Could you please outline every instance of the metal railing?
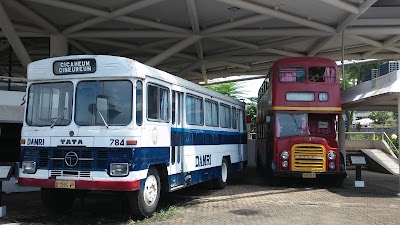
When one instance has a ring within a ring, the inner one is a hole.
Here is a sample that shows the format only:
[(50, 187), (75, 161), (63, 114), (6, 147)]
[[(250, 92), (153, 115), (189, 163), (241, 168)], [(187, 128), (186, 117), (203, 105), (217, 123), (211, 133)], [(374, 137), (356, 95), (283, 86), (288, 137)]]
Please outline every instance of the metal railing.
[(400, 154), (399, 153), (397, 146), (395, 145), (386, 133), (387, 132), (346, 132), (346, 137), (349, 137), (346, 139), (353, 140), (382, 140), (386, 142), (389, 146), (392, 152), (396, 155)]

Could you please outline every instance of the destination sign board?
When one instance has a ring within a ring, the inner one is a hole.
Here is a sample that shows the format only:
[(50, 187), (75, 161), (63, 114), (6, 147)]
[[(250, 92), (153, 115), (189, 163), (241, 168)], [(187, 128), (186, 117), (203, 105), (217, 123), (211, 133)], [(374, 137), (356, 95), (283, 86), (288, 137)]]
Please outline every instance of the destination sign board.
[(56, 75), (62, 75), (79, 74), (92, 73), (96, 72), (96, 63), (95, 59), (80, 59), (76, 60), (69, 60), (55, 61), (53, 64), (53, 73)]

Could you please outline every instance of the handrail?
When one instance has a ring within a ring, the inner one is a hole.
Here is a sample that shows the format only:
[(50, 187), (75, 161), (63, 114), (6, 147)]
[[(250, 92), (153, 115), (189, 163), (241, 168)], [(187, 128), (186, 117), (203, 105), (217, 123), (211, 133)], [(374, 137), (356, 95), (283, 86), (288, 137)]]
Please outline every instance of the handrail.
[(382, 141), (383, 139), (389, 146), (391, 151), (396, 155), (400, 154), (398, 149), (397, 146), (395, 146), (389, 137), (386, 133), (387, 132), (347, 132), (345, 133), (350, 135), (355, 134), (372, 134), (372, 139), (375, 140), (376, 140), (377, 134), (380, 135)]

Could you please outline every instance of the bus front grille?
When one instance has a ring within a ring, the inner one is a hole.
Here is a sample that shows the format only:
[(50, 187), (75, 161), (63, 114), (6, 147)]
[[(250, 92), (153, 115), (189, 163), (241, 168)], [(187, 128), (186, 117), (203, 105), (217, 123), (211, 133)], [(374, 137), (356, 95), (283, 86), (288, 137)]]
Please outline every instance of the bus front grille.
[(326, 162), (325, 157), (325, 146), (318, 144), (297, 144), (292, 147), (292, 171), (307, 172), (320, 172), (325, 171), (326, 166), (325, 165)]

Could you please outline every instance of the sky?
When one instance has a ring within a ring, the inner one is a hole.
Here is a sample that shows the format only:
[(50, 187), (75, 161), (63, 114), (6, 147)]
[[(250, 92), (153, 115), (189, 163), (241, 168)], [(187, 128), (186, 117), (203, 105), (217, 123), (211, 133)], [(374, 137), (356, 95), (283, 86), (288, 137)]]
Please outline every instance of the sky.
[(257, 97), (258, 93), (258, 91), (263, 82), (264, 78), (260, 79), (256, 79), (252, 80), (244, 81), (237, 82), (237, 84), (241, 86), (240, 92), (241, 90), (244, 94), (244, 97), (248, 98), (251, 97)]

